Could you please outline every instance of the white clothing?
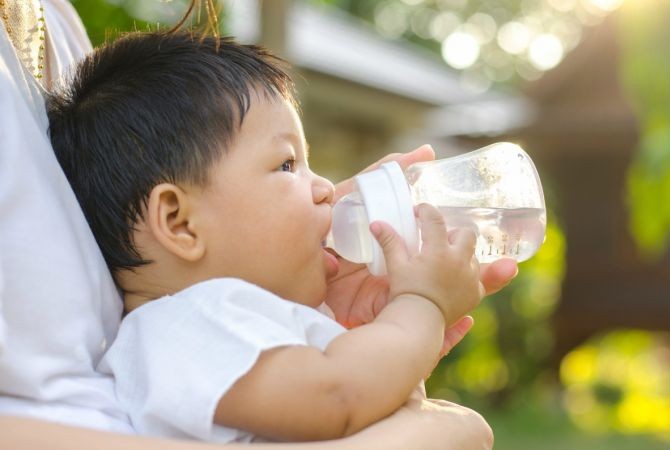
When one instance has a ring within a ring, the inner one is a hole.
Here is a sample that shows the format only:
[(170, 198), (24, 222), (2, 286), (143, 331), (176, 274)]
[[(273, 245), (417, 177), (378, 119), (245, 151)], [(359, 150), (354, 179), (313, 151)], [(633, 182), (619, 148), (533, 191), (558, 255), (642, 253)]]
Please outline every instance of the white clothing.
[[(132, 432), (114, 397), (113, 381), (109, 376), (98, 373), (96, 367), (108, 343), (113, 342), (120, 320), (122, 304), (103, 259), (70, 187), (56, 160), (46, 133), (48, 124), (44, 106), (43, 89), (21, 64), (4, 28), (0, 22), (0, 212), (0, 372), (0, 414), (20, 415), (113, 431)], [(43, 0), (47, 27), (50, 75), (54, 81), (68, 66), (92, 48), (73, 7), (65, 0)]]
[(129, 413), (134, 428), (140, 434), (215, 442), (250, 442), (255, 437), (249, 432), (213, 425), (214, 412), (219, 401), (231, 386), (251, 369), (262, 351), (285, 345), (309, 345), (324, 350), (331, 340), (346, 330), (331, 318), (312, 308), (285, 300), (257, 286), (238, 279), (224, 278), (202, 282), (173, 295), (152, 301), (131, 312), (123, 321), (116, 340), (99, 365), (100, 371), (112, 373), (116, 379), (116, 392), (123, 409)]

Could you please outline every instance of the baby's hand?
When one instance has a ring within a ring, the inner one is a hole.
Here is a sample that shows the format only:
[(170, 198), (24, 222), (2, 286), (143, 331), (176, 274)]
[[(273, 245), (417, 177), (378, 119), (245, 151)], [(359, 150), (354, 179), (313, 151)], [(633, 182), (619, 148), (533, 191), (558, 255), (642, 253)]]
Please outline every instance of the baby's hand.
[(417, 207), (423, 243), (421, 251), (413, 257), (409, 255), (402, 239), (389, 224), (379, 221), (371, 224), (370, 229), (382, 248), (384, 254), (390, 286), (390, 299), (403, 295), (416, 295), (427, 299), (436, 305), (444, 315), (446, 326), (451, 325), (478, 305), (485, 292), (479, 278), (479, 265), (474, 256), (476, 236), (472, 230), (464, 229), (455, 229), (448, 232), (442, 215), (434, 206), (423, 204)]

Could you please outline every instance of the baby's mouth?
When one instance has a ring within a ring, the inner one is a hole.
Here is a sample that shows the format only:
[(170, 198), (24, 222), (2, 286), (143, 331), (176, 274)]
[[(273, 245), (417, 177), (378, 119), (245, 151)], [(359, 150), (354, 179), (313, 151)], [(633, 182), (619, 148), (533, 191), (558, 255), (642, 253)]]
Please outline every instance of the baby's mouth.
[(338, 253), (333, 249), (329, 247), (324, 246), (323, 249), (328, 253), (329, 253), (339, 259), (340, 257)]
[(330, 249), (334, 248), (334, 244), (333, 240), (332, 233), (329, 232), (321, 243), (322, 247), (325, 248)]
[(321, 243), (321, 247), (326, 251), (339, 258), (340, 257), (338, 253), (332, 248), (332, 244), (330, 243), (328, 239), (324, 239)]
[(339, 271), (339, 262), (340, 258), (334, 250), (323, 246), (324, 257), (327, 262), (327, 268), (328, 266), (326, 277), (329, 278), (336, 276)]

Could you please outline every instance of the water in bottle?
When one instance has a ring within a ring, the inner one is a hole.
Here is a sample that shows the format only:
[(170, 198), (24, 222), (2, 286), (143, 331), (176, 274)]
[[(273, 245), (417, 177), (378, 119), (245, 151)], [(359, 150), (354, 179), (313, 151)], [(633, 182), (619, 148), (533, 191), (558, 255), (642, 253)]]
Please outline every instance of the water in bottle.
[(356, 176), (356, 190), (340, 200), (333, 208), (333, 225), (327, 244), (344, 258), (356, 263), (366, 263), (373, 274), (385, 274), (383, 253), (369, 231), (369, 223), (378, 220), (387, 221), (403, 237), (410, 252), (418, 251), (420, 243), (417, 226), (413, 213), (413, 204), (429, 203), (437, 207), (443, 215), (448, 228), (472, 228), (477, 236), (475, 255), (480, 262), (490, 262), (503, 257), (509, 257), (521, 261), (528, 259), (538, 250), (544, 239), (546, 226), (546, 213), (541, 184), (536, 169), (528, 156), (519, 146), (509, 143), (498, 143), (463, 155), (436, 161), (414, 164), (403, 173), (397, 163), (386, 163), (377, 170)]
[(469, 228), (476, 232), (477, 237), (475, 255), (480, 263), (488, 263), (503, 257), (508, 257), (520, 261), (526, 260), (536, 253), (544, 239), (546, 223), (546, 211), (541, 208), (490, 208), (468, 207), (438, 207), (443, 215), (448, 229), (455, 228)]

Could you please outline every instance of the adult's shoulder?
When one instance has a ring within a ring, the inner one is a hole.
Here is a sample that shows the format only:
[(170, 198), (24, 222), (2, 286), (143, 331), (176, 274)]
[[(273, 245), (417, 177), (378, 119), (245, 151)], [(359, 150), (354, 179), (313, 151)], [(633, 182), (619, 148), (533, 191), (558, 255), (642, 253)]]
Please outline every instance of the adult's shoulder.
[(47, 32), (49, 36), (50, 64), (56, 64), (52, 68), (52, 75), (55, 69), (59, 75), (73, 63), (79, 60), (92, 50), (92, 46), (80, 17), (70, 2), (65, 0), (42, 0), (44, 5), (47, 24)]

